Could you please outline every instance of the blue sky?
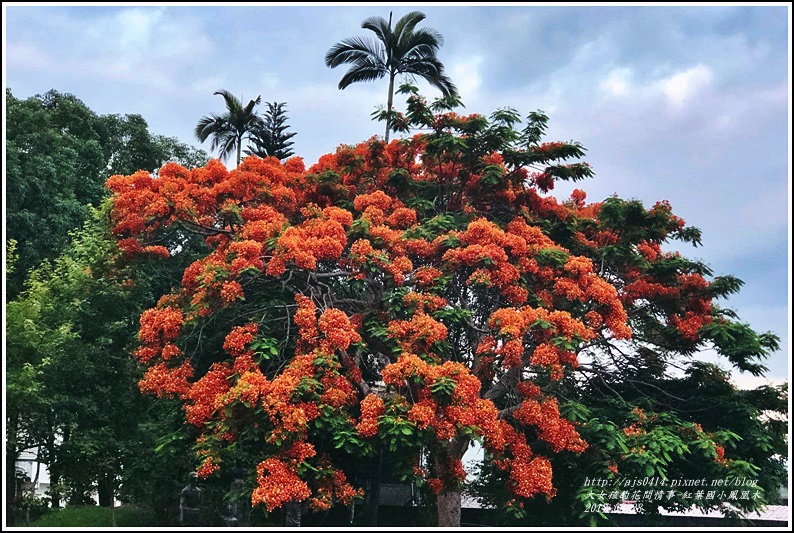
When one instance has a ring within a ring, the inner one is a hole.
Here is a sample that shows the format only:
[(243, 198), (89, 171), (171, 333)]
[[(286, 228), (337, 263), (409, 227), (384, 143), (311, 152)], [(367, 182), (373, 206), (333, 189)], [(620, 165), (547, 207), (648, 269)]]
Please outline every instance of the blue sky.
[[(790, 9), (786, 6), (625, 7), (554, 7), (263, 6), (29, 6), (4, 4), (4, 82), (19, 99), (52, 89), (76, 95), (97, 113), (141, 113), (153, 131), (198, 146), (192, 131), (200, 116), (223, 110), (222, 98), (211, 93), (223, 87), (247, 101), (261, 94), (264, 101), (286, 101), (297, 153), (310, 164), (341, 143), (354, 143), (382, 133), (381, 123), (371, 122), (369, 114), (386, 100), (387, 81), (356, 84), (341, 92), (336, 88), (344, 68), (328, 69), (322, 60), (329, 47), (342, 38), (369, 33), (359, 27), (366, 17), (394, 13), (395, 19), (416, 8), (428, 15), (423, 25), (437, 29), (446, 39), (439, 56), (458, 87), (467, 111), (486, 114), (509, 105), (524, 114), (540, 108), (550, 116), (549, 140), (577, 140), (585, 146), (597, 177), (578, 184), (593, 202), (615, 193), (624, 198), (638, 198), (648, 206), (663, 198), (669, 200), (678, 215), (703, 230), (703, 247), (680, 247), (682, 253), (704, 260), (718, 275), (733, 274), (747, 282), (740, 294), (723, 303), (759, 330), (772, 330), (783, 339), (782, 348), (769, 362), (771, 379), (779, 380), (788, 376), (790, 296), (791, 210)], [(438, 92), (419, 82), (421, 92), (433, 98)], [(565, 197), (573, 187), (559, 186), (555, 193)]]

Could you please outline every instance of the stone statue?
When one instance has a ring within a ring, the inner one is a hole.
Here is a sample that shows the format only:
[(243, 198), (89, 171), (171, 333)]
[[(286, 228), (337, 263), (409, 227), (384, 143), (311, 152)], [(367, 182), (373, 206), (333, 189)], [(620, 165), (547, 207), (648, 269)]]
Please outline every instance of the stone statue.
[(200, 526), (200, 513), (201, 489), (196, 485), (197, 477), (197, 472), (190, 472), (188, 485), (183, 488), (180, 499), (180, 526)]
[(230, 490), (227, 496), (228, 503), (227, 510), (227, 515), (224, 519), (227, 527), (248, 527), (248, 521), (249, 500), (244, 493), (244, 479), (246, 471), (238, 462), (231, 472), (234, 480), (231, 484)]

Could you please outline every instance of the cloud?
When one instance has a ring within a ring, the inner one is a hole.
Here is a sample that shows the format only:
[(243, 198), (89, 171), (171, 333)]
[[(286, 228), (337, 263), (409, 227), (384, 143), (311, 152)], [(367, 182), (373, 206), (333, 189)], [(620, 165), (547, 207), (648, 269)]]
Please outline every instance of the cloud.
[[(682, 252), (749, 281), (740, 305), (771, 309), (757, 318), (759, 329), (777, 329), (767, 325), (785, 316), (785, 287), (789, 287), (785, 253), (788, 248), (789, 114), (788, 16), (786, 7), (644, 7), (426, 6), (424, 26), (435, 28), (445, 37), (439, 56), (462, 94), (466, 112), (487, 114), (509, 105), (523, 114), (539, 108), (550, 114), (548, 140), (580, 140), (597, 177), (582, 183), (558, 185), (556, 193), (566, 197), (574, 187), (585, 189), (591, 202), (613, 194), (641, 200), (648, 206), (661, 199), (670, 200), (676, 213), (705, 232), (703, 248), (682, 247)], [(264, 101), (286, 101), (297, 152), (310, 164), (340, 143), (355, 143), (383, 133), (383, 124), (370, 121), (370, 113), (386, 99), (385, 80), (336, 89), (342, 70), (326, 68), (322, 60), (329, 46), (347, 36), (370, 34), (360, 28), (361, 21), (376, 14), (388, 18), (388, 8), (374, 6), (186, 7), (107, 7), (6, 6), (7, 83), (22, 98), (54, 88), (77, 95), (99, 113), (142, 113), (153, 131), (195, 143), (192, 130), (200, 116), (222, 110), (222, 101), (211, 93), (222, 87), (248, 99), (261, 93)], [(440, 93), (420, 80), (420, 91), (431, 100)], [(415, 8), (395, 8), (395, 18)]]
[(53, 62), (49, 55), (44, 51), (28, 43), (11, 43), (6, 46), (6, 51), (7, 66), (13, 68), (18, 68), (28, 70), (42, 70), (51, 66)]
[(600, 84), (601, 90), (610, 96), (617, 97), (621, 97), (626, 96), (632, 92), (631, 81), (632, 74), (631, 69), (623, 67), (612, 70), (606, 78)]
[(13, 26), (7, 37), (11, 51), (15, 50), (15, 64), (24, 63), (25, 69), (41, 71), (42, 76), (53, 77), (91, 78), (172, 92), (180, 90), (182, 86), (180, 75), (186, 70), (192, 71), (212, 54), (213, 46), (205, 29), (205, 22), (178, 9), (135, 7), (119, 9), (108, 8), (86, 11), (58, 10), (50, 12), (37, 8), (13, 12), (42, 29), (43, 34), (32, 37), (25, 28)]
[(448, 70), (449, 75), (456, 85), (459, 93), (465, 102), (473, 102), (479, 99), (479, 90), (482, 80), (480, 73), (480, 68), (483, 62), (483, 55), (475, 55), (465, 59), (455, 61)]
[[(93, 30), (99, 30), (100, 35), (107, 30), (118, 32), (117, 41), (120, 48), (128, 50), (137, 50), (145, 46), (152, 40), (154, 31), (163, 16), (163, 9), (148, 9), (135, 8), (122, 10), (113, 16), (115, 23), (108, 26), (95, 26)], [(107, 23), (103, 19), (101, 23)]]
[(677, 106), (680, 106), (710, 84), (713, 77), (712, 70), (702, 64), (697, 66), (675, 74), (658, 82), (661, 89), (670, 102)]

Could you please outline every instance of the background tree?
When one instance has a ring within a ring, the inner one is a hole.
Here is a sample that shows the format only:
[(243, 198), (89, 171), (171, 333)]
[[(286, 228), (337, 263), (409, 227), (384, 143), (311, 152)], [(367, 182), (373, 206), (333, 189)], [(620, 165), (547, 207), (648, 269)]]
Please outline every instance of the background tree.
[[(167, 405), (149, 406), (153, 402), (138, 392), (139, 369), (128, 355), (137, 327), (135, 316), (154, 303), (152, 295), (167, 290), (175, 273), (168, 261), (153, 263), (145, 254), (132, 258), (122, 254), (108, 231), (108, 212), (96, 211), (61, 257), (33, 271), (27, 289), (7, 307), (7, 458), (12, 466), (22, 450), (38, 450), (37, 459), (47, 467), (51, 479), (50, 501), (57, 508), (64, 497), (70, 504), (91, 504), (95, 492), (101, 506), (111, 506), (115, 495), (146, 503), (163, 520), (169, 499), (175, 500), (172, 484), (182, 485), (190, 464), (181, 469), (175, 468), (186, 459), (170, 456), (177, 450), (188, 456), (190, 447), (174, 438), (176, 430), (170, 423)], [(168, 461), (169, 467), (157, 475), (141, 468), (142, 457), (152, 463)], [(188, 239), (179, 238), (183, 258), (194, 247)], [(180, 271), (185, 269), (178, 256), (171, 263)], [(159, 441), (170, 436), (167, 446)]]
[(17, 241), (19, 254), (15, 272), (8, 277), (6, 299), (10, 299), (19, 293), (28, 271), (46, 258), (54, 258), (68, 242), (68, 231), (79, 227), (87, 214), (87, 205), (97, 205), (103, 193), (102, 184), (108, 175), (102, 175), (106, 161), (103, 153), (102, 140), (98, 125), (99, 117), (73, 96), (50, 91), (44, 95), (23, 100), (16, 99), (6, 88), (7, 111), (6, 164), (6, 196), (7, 200), (6, 223), (8, 238)]
[(75, 96), (52, 91), (23, 100), (15, 98), (10, 89), (6, 89), (7, 110), (6, 165), (6, 190), (7, 198), (6, 223), (8, 238), (16, 240), (18, 256), (15, 272), (8, 274), (6, 299), (10, 300), (20, 293), (29, 271), (46, 259), (55, 259), (68, 243), (70, 231), (78, 229), (87, 218), (90, 206), (97, 207), (105, 193), (103, 184), (110, 175), (141, 170), (154, 171), (166, 161), (177, 161), (192, 168), (206, 164), (208, 155), (176, 140), (151, 134), (144, 119), (139, 115), (97, 115)]
[[(208, 163), (207, 154), (174, 139), (150, 134), (145, 121), (138, 115), (97, 115), (75, 97), (54, 91), (19, 101), (7, 89), (7, 221), (9, 240), (8, 288), (6, 362), (6, 474), (9, 524), (15, 519), (15, 462), (22, 451), (31, 451), (49, 469), (52, 482), (51, 503), (56, 507), (65, 495), (72, 501), (84, 500), (91, 491), (98, 490), (101, 502), (107, 506), (118, 486), (121, 467), (128, 462), (134, 447), (127, 444), (140, 437), (130, 412), (142, 411), (136, 371), (125, 355), (135, 321), (129, 318), (152, 303), (146, 290), (133, 290), (105, 277), (117, 263), (119, 254), (115, 241), (108, 239), (107, 214), (90, 216), (91, 205), (97, 205), (106, 192), (102, 184), (112, 172), (155, 171), (166, 160), (173, 160), (191, 168)], [(137, 273), (137, 287), (152, 289), (151, 279), (142, 271)], [(181, 236), (178, 243), (187, 251), (189, 240)], [(76, 231), (86, 221), (88, 226)]]
[(261, 125), (261, 117), (253, 110), (261, 101), (261, 96), (249, 101), (244, 108), (242, 102), (227, 90), (219, 90), (212, 94), (220, 95), (225, 99), (226, 112), (220, 115), (212, 114), (201, 118), (195, 128), (195, 135), (200, 142), (204, 142), (211, 137), (210, 150), (219, 149), (220, 159), (226, 159), (232, 152), (236, 151), (236, 164), (240, 165), (243, 140), (246, 138), (251, 139), (255, 132)]
[(407, 14), (400, 18), (392, 30), (392, 13), (388, 21), (380, 17), (371, 17), (362, 22), (362, 27), (375, 33), (377, 40), (358, 37), (351, 37), (343, 40), (331, 47), (326, 54), (325, 62), (328, 67), (334, 68), (343, 64), (352, 65), (339, 82), (339, 90), (343, 89), (355, 82), (376, 80), (385, 77), (389, 79), (386, 113), (386, 124), (385, 141), (389, 140), (395, 80), (398, 74), (421, 77), (440, 90), (446, 96), (457, 95), (457, 89), (450, 79), (444, 74), (444, 66), (435, 54), (443, 43), (443, 38), (437, 31), (430, 28), (415, 28), (426, 17), (423, 13), (414, 11)]
[[(578, 143), (542, 142), (548, 118), (541, 112), (530, 113), (523, 129), (516, 111), (503, 108), (489, 117), (456, 115), (448, 98), (429, 104), (410, 85), (403, 88), (409, 99), (404, 124), (430, 132), (399, 142), (343, 146), (306, 171), (301, 161), (247, 160), (232, 173), (216, 162), (192, 171), (166, 164), (155, 181), (145, 174), (112, 177), (115, 231), (128, 252), (145, 250), (174, 227), (205, 233), (211, 251), (185, 269), (181, 284), (142, 314), (136, 358), (147, 367), (141, 390), (182, 401), (187, 419), (202, 435), (197, 442), (201, 477), (214, 476), (234, 459), (244, 460), (253, 502), (271, 510), (305, 501), (315, 511), (350, 502), (359, 494), (346, 467), (358, 457), (384, 452), (407, 479), (425, 485), (435, 496), (439, 526), (459, 525), (461, 492), (466, 475), (460, 459), (474, 440), (481, 442), (493, 466), (489, 480), (511, 496), (501, 502), (518, 515), (535, 497), (550, 498), (557, 492), (554, 465), (586, 463), (608, 475), (686, 472), (689, 464), (702, 463), (699, 473), (715, 479), (752, 473), (779, 448), (779, 437), (758, 458), (733, 446), (737, 439), (760, 431), (717, 420), (700, 423), (697, 398), (679, 397), (680, 405), (650, 401), (627, 393), (679, 385), (661, 381), (667, 368), (691, 358), (700, 348), (713, 347), (739, 369), (761, 373), (760, 361), (778, 346), (775, 335), (754, 333), (713, 301), (739, 290), (736, 278), (713, 277), (701, 263), (660, 251), (669, 238), (698, 243), (700, 232), (685, 225), (663, 201), (647, 210), (640, 202), (616, 198), (590, 204), (580, 189), (562, 202), (547, 194), (558, 180), (579, 180), (593, 175)], [(625, 395), (585, 404), (597, 394), (613, 390), (621, 383)], [(760, 491), (758, 498), (737, 503), (741, 508), (756, 509), (768, 497)], [(682, 506), (683, 498), (662, 505)]]
[(267, 102), (268, 109), (265, 113), (260, 126), (256, 128), (251, 138), (252, 148), (245, 151), (249, 155), (253, 154), (263, 158), (273, 156), (283, 161), (295, 154), (291, 147), (295, 142), (291, 140), (298, 132), (286, 132), (290, 127), (287, 123), (288, 118), (285, 110), (286, 102)]

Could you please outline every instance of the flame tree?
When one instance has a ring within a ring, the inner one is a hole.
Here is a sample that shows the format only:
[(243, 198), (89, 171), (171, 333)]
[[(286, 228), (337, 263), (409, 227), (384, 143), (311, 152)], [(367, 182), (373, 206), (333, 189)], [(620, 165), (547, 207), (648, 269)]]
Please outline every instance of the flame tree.
[[(405, 463), (409, 477), (436, 493), (439, 526), (459, 526), (461, 491), (466, 474), (460, 459), (473, 440), (480, 441), (494, 470), (490, 473), (512, 497), (511, 508), (537, 496), (555, 496), (550, 457), (610, 446), (582, 439), (582, 422), (561, 415), (563, 384), (584, 383), (583, 377), (623, 366), (619, 359), (641, 348), (659, 354), (659, 364), (712, 344), (738, 364), (760, 372), (754, 360), (776, 347), (774, 336), (760, 336), (733, 321), (712, 300), (737, 289), (734, 278), (707, 279), (704, 265), (660, 250), (669, 238), (698, 243), (699, 235), (661, 202), (646, 210), (640, 202), (615, 199), (590, 204), (580, 189), (562, 202), (547, 194), (558, 180), (579, 180), (592, 175), (581, 146), (572, 142), (542, 142), (548, 118), (541, 112), (530, 113), (522, 130), (519, 114), (507, 108), (489, 116), (455, 114), (456, 99), (440, 99), (429, 105), (411, 86), (403, 86), (409, 105), (392, 123), (393, 130), (420, 128), (426, 132), (386, 144), (376, 138), (356, 146), (341, 146), (306, 170), (302, 160), (248, 157), (231, 173), (218, 160), (191, 171), (175, 164), (164, 165), (156, 179), (144, 172), (109, 178), (116, 235), (124, 254), (176, 255), (190, 233), (205, 237), (206, 255), (186, 268), (180, 284), (140, 316), (140, 346), (134, 355), (147, 370), (139, 385), (143, 392), (181, 399), (187, 421), (198, 431), (199, 476), (208, 477), (243, 453), (257, 464), (251, 500), (271, 510), (301, 501), (317, 511), (352, 502), (361, 492), (344, 468), (351, 458), (384, 450)], [(698, 443), (702, 457), (725, 456), (717, 435), (690, 426), (690, 443)], [(599, 459), (616, 474), (614, 454), (604, 453)], [(645, 452), (638, 448), (623, 452), (625, 461)], [(744, 338), (744, 344), (726, 341), (725, 332)]]

